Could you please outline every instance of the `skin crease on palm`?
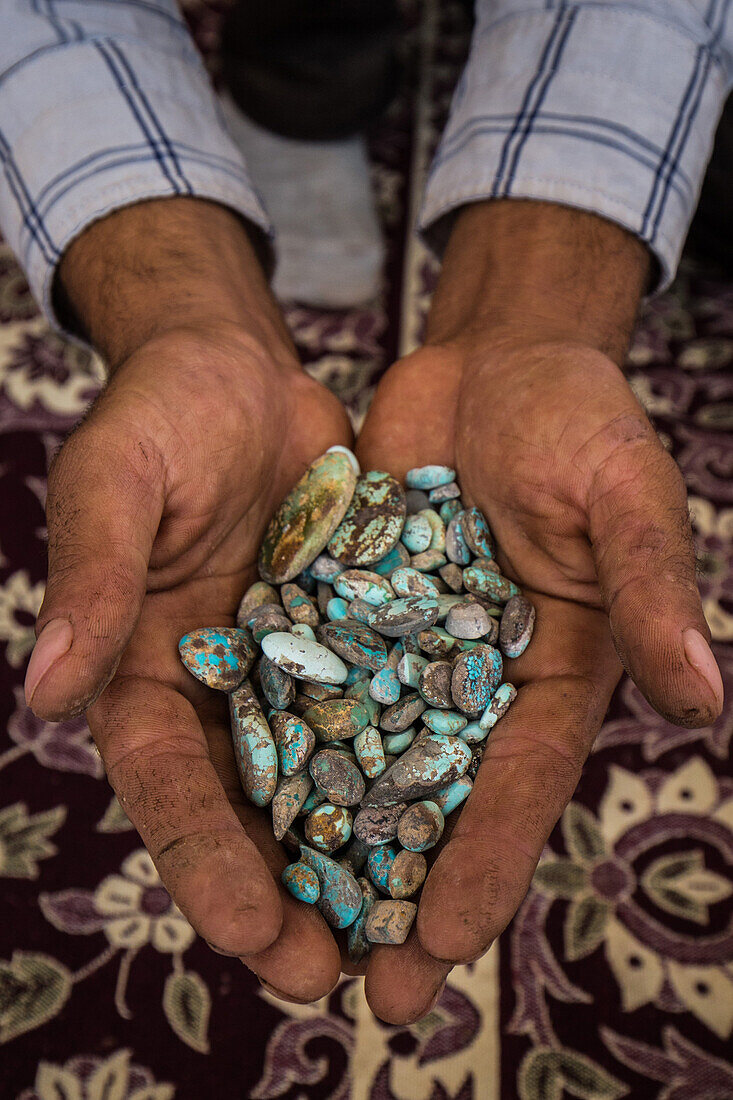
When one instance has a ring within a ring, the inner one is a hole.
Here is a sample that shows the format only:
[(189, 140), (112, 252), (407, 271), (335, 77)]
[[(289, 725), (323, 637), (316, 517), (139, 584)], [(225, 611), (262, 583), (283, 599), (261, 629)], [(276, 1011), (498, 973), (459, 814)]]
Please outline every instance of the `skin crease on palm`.
[[(346, 417), (335, 398), (301, 372), (277, 320), (256, 335), (238, 318), (212, 322), (205, 302), (205, 320), (156, 335), (159, 319), (146, 320), (142, 341), (123, 334), (107, 356), (121, 363), (105, 393), (57, 459), (49, 483), (50, 577), (38, 629), (55, 617), (72, 620), (74, 644), (43, 677), (32, 699), (35, 711), (54, 719), (84, 709), (114, 788), (151, 852), (166, 886), (192, 924), (218, 950), (239, 956), (276, 995), (304, 1003), (330, 992), (341, 970), (356, 972), (316, 909), (296, 902), (279, 884), (279, 872), (291, 859), (272, 837), (269, 816), (245, 802), (234, 767), (224, 700), (190, 678), (178, 660), (176, 640), (194, 626), (231, 624), (240, 595), (255, 576), (253, 562), (269, 516), (310, 461), (334, 443), (352, 444)], [(683, 486), (615, 364), (584, 331), (577, 340), (543, 318), (540, 338), (519, 327), (463, 321), (461, 311), (484, 281), (482, 262), (462, 246), (458, 273), (449, 250), (426, 347), (390, 369), (379, 387), (357, 445), (362, 468), (385, 468), (401, 478), (409, 467), (439, 461), (456, 467), (465, 500), (484, 509), (503, 551), (502, 568), (521, 583), (538, 607), (533, 645), (505, 673), (521, 690), (510, 712), (493, 731), (471, 797), (442, 847), (424, 889), (416, 926), (402, 948), (375, 947), (367, 969), (366, 992), (374, 1013), (395, 1024), (414, 1020), (428, 1012), (452, 965), (479, 957), (511, 919), (529, 884), (543, 845), (571, 795), (622, 668), (618, 655), (657, 710), (682, 724), (706, 725), (721, 708), (714, 691), (685, 659), (680, 632), (691, 625), (708, 636), (698, 599)], [(178, 212), (197, 258), (223, 228), (221, 243), (211, 251), (214, 278), (233, 229), (216, 212), (198, 240), (201, 202), (149, 203), (160, 243), (159, 209)], [(111, 315), (74, 292), (73, 271), (70, 295), (93, 337)], [(145, 315), (135, 296), (140, 268), (136, 252), (127, 314)], [(244, 283), (265, 315), (274, 309), (260, 283)], [(608, 277), (596, 307), (615, 318), (623, 293), (606, 302)], [(195, 287), (179, 297), (187, 323), (196, 312)], [(622, 281), (629, 264), (623, 241), (616, 250)], [(91, 237), (92, 259), (110, 248)], [(173, 260), (180, 249), (181, 222), (175, 223)], [(607, 276), (615, 254), (603, 240)], [(490, 239), (501, 241), (501, 209)], [(233, 279), (228, 268), (219, 302)], [(133, 238), (144, 238), (133, 214)], [(528, 250), (538, 234), (527, 226)], [(624, 331), (613, 357), (623, 355)]]

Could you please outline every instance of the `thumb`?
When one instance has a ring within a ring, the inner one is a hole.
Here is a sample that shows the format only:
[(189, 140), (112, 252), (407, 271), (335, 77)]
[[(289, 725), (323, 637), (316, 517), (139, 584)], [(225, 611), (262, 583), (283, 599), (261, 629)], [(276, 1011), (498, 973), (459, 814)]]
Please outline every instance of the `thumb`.
[(664, 449), (651, 426), (640, 411), (614, 419), (603, 437), (604, 454), (591, 455), (592, 478), (588, 495), (589, 531), (604, 604), (609, 615), (614, 641), (623, 664), (651, 704), (670, 722), (694, 728), (711, 724), (723, 710), (723, 687), (721, 675), (709, 645), (710, 633), (704, 617), (695, 577), (695, 560), (685, 487), (676, 463)]
[(100, 693), (112, 677), (137, 622), (146, 588), (148, 561), (163, 508), (162, 462), (150, 446), (142, 446), (128, 422), (120, 421), (104, 397), (89, 419), (65, 443), (50, 470), (47, 503), (49, 551), (48, 579), (45, 597), (36, 625), (37, 642), (30, 659), (25, 682), (26, 701), (39, 716), (53, 721), (80, 714)]

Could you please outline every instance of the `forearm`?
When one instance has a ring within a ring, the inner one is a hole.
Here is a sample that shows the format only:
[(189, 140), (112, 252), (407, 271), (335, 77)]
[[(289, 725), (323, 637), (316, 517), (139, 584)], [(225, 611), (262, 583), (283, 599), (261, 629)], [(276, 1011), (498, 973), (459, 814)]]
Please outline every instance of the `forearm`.
[(598, 349), (620, 363), (626, 351), (640, 301), (649, 278), (650, 256), (646, 247), (625, 229), (596, 215), (549, 203), (518, 200), (491, 200), (466, 206), (458, 215), (446, 251), (442, 273), (429, 315), (427, 343), (443, 343), (452, 339), (492, 336), (492, 340), (569, 341)]
[(191, 198), (169, 198), (140, 203), (115, 212), (92, 224), (69, 246), (59, 266), (56, 285), (58, 308), (70, 327), (86, 338), (108, 361), (112, 369), (150, 338), (177, 330), (232, 325), (247, 331), (264, 348), (276, 356), (293, 354), (288, 334), (278, 307), (273, 298), (245, 225), (235, 213), (217, 204)]

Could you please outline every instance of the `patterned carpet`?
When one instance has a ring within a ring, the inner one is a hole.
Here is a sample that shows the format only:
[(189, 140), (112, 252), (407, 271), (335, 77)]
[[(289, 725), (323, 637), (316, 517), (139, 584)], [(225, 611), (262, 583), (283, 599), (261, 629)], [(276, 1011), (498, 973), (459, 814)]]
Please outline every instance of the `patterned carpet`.
[[(437, 1008), (414, 1028), (389, 1028), (374, 1019), (365, 1006), (360, 980), (348, 979), (317, 1006), (287, 1006), (270, 998), (236, 961), (212, 954), (173, 907), (135, 833), (113, 797), (83, 721), (56, 726), (39, 721), (25, 708), (20, 687), (43, 589), (45, 477), (48, 459), (103, 382), (99, 362), (48, 331), (8, 250), (0, 245), (0, 682), (0, 868), (4, 901), (0, 926), (0, 1097), (4, 1100), (226, 1100), (285, 1097), (289, 1100), (596, 1100), (732, 1100), (733, 1068), (726, 1060), (733, 1023), (733, 920), (729, 871), (733, 849), (732, 709), (711, 729), (692, 731), (670, 727), (650, 709), (630, 682), (622, 682), (573, 802), (552, 837), (533, 887), (511, 927), (483, 961), (455, 971)], [(406, 89), (373, 137), (374, 181), (390, 251), (383, 296), (373, 310), (331, 314), (290, 307), (288, 317), (307, 368), (343, 397), (358, 424), (375, 380), (397, 354), (415, 346), (436, 272), (432, 261), (408, 230), (467, 40), (462, 5), (427, 3), (406, 3)], [(705, 606), (729, 692), (733, 691), (733, 579), (730, 556), (733, 527), (733, 287), (689, 260), (672, 290), (646, 308), (628, 363), (629, 381), (683, 470), (691, 497)], [(200, 46), (211, 55), (223, 3), (198, 1), (187, 5)]]

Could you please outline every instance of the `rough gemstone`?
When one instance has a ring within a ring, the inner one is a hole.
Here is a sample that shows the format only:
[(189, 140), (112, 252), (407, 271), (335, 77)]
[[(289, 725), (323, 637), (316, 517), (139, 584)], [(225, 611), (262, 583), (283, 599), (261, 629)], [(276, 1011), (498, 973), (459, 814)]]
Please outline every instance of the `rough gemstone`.
[(259, 556), (260, 577), (267, 582), (280, 584), (293, 579), (311, 564), (324, 549), (346, 514), (354, 494), (357, 478), (350, 458), (342, 452), (331, 452), (323, 455), (314, 461), (282, 503), (267, 528)]
[(451, 686), (452, 697), (457, 708), (470, 717), (478, 717), (484, 712), (501, 680), (503, 663), (500, 652), (489, 645), (478, 645), (460, 656), (455, 662), (452, 675)]
[(430, 849), (438, 843), (444, 831), (444, 817), (440, 809), (433, 800), (424, 800), (412, 804), (400, 817), (397, 830), (397, 838), (404, 849), (416, 852), (422, 852)]
[(211, 688), (224, 691), (231, 691), (241, 683), (252, 667), (257, 653), (249, 631), (238, 628), (205, 628), (192, 631), (183, 636), (179, 643), (179, 651), (182, 662), (195, 677)]
[(246, 681), (229, 695), (229, 701), (232, 736), (236, 761), (241, 783), (247, 797), (257, 806), (267, 805), (272, 799), (276, 789), (278, 774), (278, 756), (271, 730), (250, 684)]
[(320, 790), (324, 791), (329, 801), (335, 805), (345, 807), (357, 805), (363, 799), (365, 791), (365, 781), (358, 767), (343, 752), (332, 749), (319, 750), (312, 758), (309, 767), (310, 775)]
[(338, 656), (319, 643), (284, 632), (274, 632), (262, 639), (262, 648), (267, 657), (286, 672), (298, 679), (324, 683), (342, 683), (346, 678), (348, 669)]
[(404, 490), (397, 480), (387, 473), (379, 471), (370, 471), (358, 479), (350, 505), (339, 526), (328, 543), (329, 553), (338, 560), (352, 566), (373, 564), (384, 557), (399, 540), (406, 513)]
[(535, 622), (535, 609), (532, 603), (522, 595), (514, 595), (507, 602), (502, 615), (499, 627), (499, 640), (502, 650), (507, 657), (516, 658), (522, 654), (531, 640)]
[(417, 905), (407, 900), (377, 900), (371, 907), (366, 924), (366, 934), (369, 942), (397, 945), (405, 942), (414, 921), (417, 911)]

